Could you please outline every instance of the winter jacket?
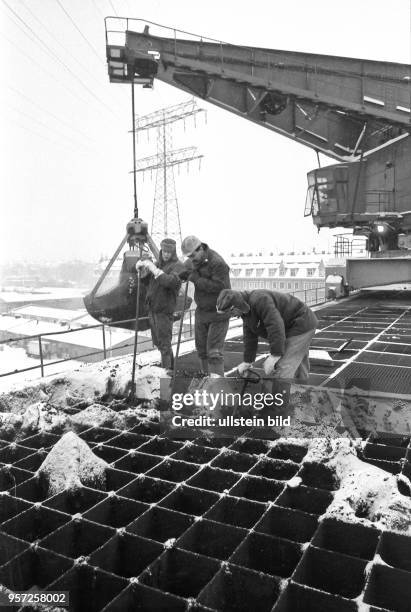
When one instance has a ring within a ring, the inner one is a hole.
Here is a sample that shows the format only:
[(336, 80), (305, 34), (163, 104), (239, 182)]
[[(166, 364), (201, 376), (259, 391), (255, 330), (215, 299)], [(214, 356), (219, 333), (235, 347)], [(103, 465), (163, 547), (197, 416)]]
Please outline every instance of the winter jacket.
[(265, 338), (269, 341), (271, 355), (284, 355), (286, 338), (303, 334), (317, 327), (318, 321), (311, 309), (301, 301), (290, 294), (267, 290), (255, 290), (250, 292), (245, 291), (240, 293), (250, 307), (250, 312), (243, 316), (244, 350), (244, 361), (251, 363), (255, 360), (259, 337)]
[(198, 266), (194, 266), (193, 272), (189, 276), (189, 280), (194, 283), (195, 289), (194, 298), (198, 309), (202, 311), (211, 311), (217, 315), (217, 320), (228, 317), (216, 314), (216, 304), (218, 296), (221, 290), (231, 288), (229, 273), (229, 267), (221, 256), (204, 244), (205, 252), (205, 258)]
[(181, 286), (181, 282), (179, 275), (184, 269), (184, 265), (177, 257), (177, 255), (173, 255), (169, 261), (165, 262), (160, 251), (160, 255), (157, 267), (164, 272), (156, 278), (150, 274), (148, 281), (148, 285), (146, 301), (148, 307), (151, 312), (172, 314), (176, 307), (176, 300)]

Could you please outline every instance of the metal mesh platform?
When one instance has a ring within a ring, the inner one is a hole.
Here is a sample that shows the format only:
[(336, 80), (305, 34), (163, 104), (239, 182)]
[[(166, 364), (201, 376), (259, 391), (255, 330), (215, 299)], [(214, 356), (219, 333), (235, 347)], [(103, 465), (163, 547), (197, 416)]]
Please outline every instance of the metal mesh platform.
[[(156, 424), (140, 425), (126, 431), (95, 427), (79, 433), (97, 455), (109, 462), (106, 491), (83, 487), (80, 495), (72, 496), (67, 490), (49, 498), (34, 474), (58, 436), (40, 433), (13, 444), (1, 440), (0, 447), (0, 583), (13, 590), (41, 589), (70, 592), (71, 611), (178, 610), (250, 610), (255, 609), (275, 612), (357, 610), (356, 597), (375, 608), (405, 612), (411, 599), (411, 538), (358, 525), (352, 525), (329, 519), (318, 521), (334, 497), (331, 484), (314, 477), (302, 462), (307, 449), (290, 442), (278, 448), (259, 438), (215, 439), (198, 438), (193, 442), (181, 442), (158, 437)], [(410, 438), (378, 438), (365, 444), (364, 459), (394, 473), (410, 474), (411, 455)], [(298, 474), (304, 482), (296, 489), (287, 486), (287, 481)]]

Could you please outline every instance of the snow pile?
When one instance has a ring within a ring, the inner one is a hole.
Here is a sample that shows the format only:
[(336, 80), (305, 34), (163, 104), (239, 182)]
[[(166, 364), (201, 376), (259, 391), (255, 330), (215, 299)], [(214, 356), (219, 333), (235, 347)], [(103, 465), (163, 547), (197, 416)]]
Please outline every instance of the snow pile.
[[(120, 428), (138, 423), (142, 419), (153, 419), (157, 414), (154, 408), (160, 395), (160, 377), (166, 377), (165, 371), (159, 367), (147, 365), (137, 369), (135, 380), (136, 386), (135, 401), (141, 403), (137, 408), (127, 406), (125, 400), (129, 393), (131, 373), (131, 358), (123, 358), (82, 367), (75, 372), (62, 376), (48, 377), (40, 380), (37, 385), (31, 386), (0, 395), (0, 436), (4, 439), (15, 439), (38, 432), (47, 432), (60, 433), (77, 425), (88, 426), (104, 426), (108, 425)], [(101, 402), (115, 406), (115, 412)], [(70, 416), (77, 413), (76, 417)]]
[(113, 410), (107, 406), (95, 403), (70, 418), (71, 423), (76, 427), (80, 426), (89, 428), (94, 426), (101, 427), (107, 426), (108, 427), (122, 428), (124, 425), (124, 420)]
[(105, 490), (107, 463), (92, 453), (87, 444), (72, 432), (66, 432), (55, 445), (39, 468), (37, 474), (39, 480), (45, 484), (50, 496), (65, 490), (75, 490), (83, 485)]
[(337, 490), (334, 495), (334, 499), (327, 510), (326, 515), (341, 520), (368, 525), (373, 525), (380, 528), (401, 531), (411, 534), (411, 498), (400, 493), (398, 477), (386, 472), (378, 467), (371, 465), (360, 460), (357, 455), (357, 444), (347, 439), (320, 439), (311, 442), (309, 451), (304, 460), (303, 464), (314, 465), (327, 471), (335, 482)]

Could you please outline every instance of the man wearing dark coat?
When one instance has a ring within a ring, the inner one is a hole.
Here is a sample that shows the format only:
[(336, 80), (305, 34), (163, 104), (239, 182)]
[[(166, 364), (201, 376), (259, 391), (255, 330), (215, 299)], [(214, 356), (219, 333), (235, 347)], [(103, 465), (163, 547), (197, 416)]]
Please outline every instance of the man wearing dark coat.
[(217, 298), (222, 289), (230, 288), (229, 267), (222, 257), (205, 243), (195, 236), (187, 236), (182, 243), (182, 253), (187, 256), (186, 269), (180, 276), (183, 280), (187, 279), (193, 283), (195, 288), (194, 299), (196, 303), (195, 322), (195, 344), (203, 372), (212, 376), (224, 376), (224, 343), (228, 328), (230, 315), (217, 313), (216, 308)]
[(218, 312), (228, 313), (232, 316), (241, 316), (243, 320), (244, 348), (244, 361), (238, 366), (238, 370), (243, 376), (251, 368), (257, 352), (258, 342), (260, 337), (267, 339), (269, 346), (270, 354), (265, 361), (263, 366), (266, 374), (271, 375), (275, 378), (294, 379), (301, 382), (309, 380), (309, 347), (317, 326), (318, 321), (312, 310), (304, 303), (290, 294), (265, 289), (250, 291), (241, 291), (225, 290), (220, 293), (217, 303)]
[(161, 363), (163, 367), (169, 370), (174, 367), (174, 357), (172, 349), (172, 342), (173, 314), (175, 310), (177, 297), (181, 286), (180, 272), (184, 271), (184, 266), (177, 256), (175, 239), (166, 238), (160, 243), (161, 249), (157, 265), (150, 260), (145, 259), (138, 261), (135, 267), (144, 269), (148, 272), (147, 281), (148, 285), (146, 298), (149, 314), (149, 320), (153, 344), (157, 347), (161, 355)]

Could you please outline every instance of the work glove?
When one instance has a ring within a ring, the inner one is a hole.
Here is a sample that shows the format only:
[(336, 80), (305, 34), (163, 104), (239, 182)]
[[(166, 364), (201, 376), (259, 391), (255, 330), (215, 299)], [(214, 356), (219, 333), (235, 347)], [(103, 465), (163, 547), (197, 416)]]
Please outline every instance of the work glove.
[(269, 355), (265, 361), (264, 360), (263, 368), (266, 375), (268, 376), (273, 374), (276, 364), (281, 357), (280, 355)]
[(188, 280), (194, 283), (200, 278), (200, 275), (198, 271), (196, 270), (195, 270), (189, 275)]
[(142, 260), (138, 260), (136, 264), (135, 265), (136, 271), (140, 270), (146, 267), (146, 261)]
[(193, 265), (190, 259), (187, 259), (184, 263), (184, 269), (179, 273), (179, 277), (182, 281), (186, 281), (190, 278), (189, 277), (193, 271), (194, 270)]
[(252, 368), (252, 363), (245, 362), (241, 362), (237, 368), (238, 371), (241, 376), (247, 376), (247, 372)]
[(148, 260), (150, 259), (147, 259), (143, 260), (139, 260), (136, 264), (136, 270), (140, 269), (144, 269), (150, 272), (155, 275), (159, 270), (152, 260)]

